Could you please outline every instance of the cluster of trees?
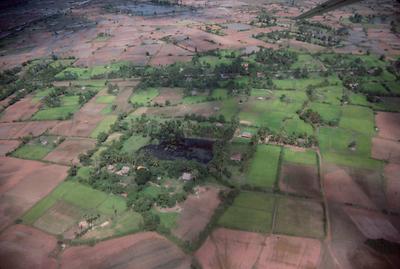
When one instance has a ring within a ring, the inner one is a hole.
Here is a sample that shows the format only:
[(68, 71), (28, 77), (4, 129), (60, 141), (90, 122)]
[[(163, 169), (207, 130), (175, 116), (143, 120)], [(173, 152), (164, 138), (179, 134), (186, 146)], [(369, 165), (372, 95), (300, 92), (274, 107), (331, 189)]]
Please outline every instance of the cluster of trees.
[(286, 50), (274, 50), (270, 48), (262, 48), (257, 52), (255, 54), (255, 60), (260, 63), (267, 65), (266, 67), (273, 70), (282, 70), (282, 69), (290, 67), (297, 59), (297, 54), (294, 52)]
[(355, 13), (349, 17), (349, 20), (353, 23), (360, 23), (362, 22), (364, 17), (360, 14), (359, 13)]
[(268, 27), (277, 25), (277, 18), (266, 11), (264, 10), (262, 10), (253, 21), (251, 21), (250, 25), (255, 25), (259, 27)]

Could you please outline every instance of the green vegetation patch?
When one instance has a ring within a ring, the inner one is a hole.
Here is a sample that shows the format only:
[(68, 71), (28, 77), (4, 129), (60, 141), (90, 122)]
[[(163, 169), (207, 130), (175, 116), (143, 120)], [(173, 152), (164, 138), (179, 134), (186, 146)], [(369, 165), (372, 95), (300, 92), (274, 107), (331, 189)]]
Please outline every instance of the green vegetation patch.
[(324, 211), (322, 205), (317, 202), (306, 200), (297, 199), (285, 197), (280, 197), (276, 199), (278, 203), (274, 230), (273, 233), (280, 233), (294, 236), (318, 238), (324, 238)]
[(242, 192), (236, 197), (232, 206), (228, 208), (218, 221), (219, 225), (224, 227), (255, 232), (267, 233), (271, 230), (274, 205), (275, 200), (274, 196), (262, 193), (250, 192)]
[(275, 184), (277, 178), (278, 166), (281, 148), (277, 146), (267, 145), (258, 145), (257, 150), (251, 163), (246, 175), (248, 184), (253, 186), (260, 187), (273, 188)]
[(343, 107), (341, 119), (338, 125), (342, 128), (355, 131), (367, 135), (372, 136), (374, 133), (374, 115), (372, 109), (365, 107), (348, 105)]
[(160, 91), (156, 88), (146, 88), (148, 89), (144, 89), (136, 90), (133, 94), (130, 99), (130, 102), (134, 104), (145, 105), (149, 104), (154, 98), (158, 96), (159, 92)]
[(311, 165), (315, 166), (317, 163), (317, 157), (316, 153), (312, 150), (305, 150), (303, 151), (294, 149), (289, 147), (285, 147), (283, 150), (283, 160), (284, 162), (288, 162), (300, 164)]
[(332, 125), (336, 124), (338, 123), (341, 116), (342, 111), (340, 106), (327, 104), (321, 103), (311, 103), (309, 107), (311, 109), (319, 113), (322, 119), (325, 123), (332, 123)]
[(18, 158), (36, 160), (40, 160), (44, 158), (52, 149), (47, 147), (44, 147), (40, 145), (34, 145), (26, 144), (21, 147), (20, 147), (11, 154), (14, 157)]
[(103, 96), (98, 96), (96, 99), (96, 103), (103, 104), (109, 104), (113, 103), (116, 98), (116, 96), (110, 95), (101, 95)]
[(133, 153), (140, 149), (141, 148), (146, 145), (150, 142), (150, 138), (148, 137), (144, 137), (141, 135), (133, 135), (124, 141), (122, 151), (129, 153)]
[(108, 133), (111, 127), (115, 122), (117, 120), (117, 116), (115, 115), (108, 115), (100, 122), (92, 132), (90, 136), (90, 137), (94, 138), (98, 138), (97, 137), (101, 132)]
[(114, 195), (110, 195), (107, 199), (98, 206), (97, 210), (101, 213), (108, 215), (120, 214), (122, 212), (126, 211), (127, 208), (125, 199), (121, 197)]

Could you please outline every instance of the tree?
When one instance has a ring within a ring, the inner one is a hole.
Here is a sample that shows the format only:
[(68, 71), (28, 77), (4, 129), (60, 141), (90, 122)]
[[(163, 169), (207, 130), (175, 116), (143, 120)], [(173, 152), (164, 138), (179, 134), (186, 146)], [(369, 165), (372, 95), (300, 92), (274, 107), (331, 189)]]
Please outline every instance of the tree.
[(152, 179), (153, 176), (150, 170), (144, 168), (136, 171), (136, 176), (135, 180), (138, 185), (143, 185), (145, 184)]

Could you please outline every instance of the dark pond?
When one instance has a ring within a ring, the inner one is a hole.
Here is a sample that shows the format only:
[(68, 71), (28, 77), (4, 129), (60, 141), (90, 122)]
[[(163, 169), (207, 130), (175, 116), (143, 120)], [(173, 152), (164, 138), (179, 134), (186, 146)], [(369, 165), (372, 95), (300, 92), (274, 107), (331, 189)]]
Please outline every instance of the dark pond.
[(178, 145), (173, 146), (166, 143), (161, 143), (157, 145), (152, 144), (146, 146), (141, 149), (160, 159), (165, 160), (174, 160), (179, 159), (194, 160), (199, 162), (205, 164), (211, 161), (213, 157), (212, 150), (214, 141), (210, 140), (191, 138), (185, 138), (183, 142)]

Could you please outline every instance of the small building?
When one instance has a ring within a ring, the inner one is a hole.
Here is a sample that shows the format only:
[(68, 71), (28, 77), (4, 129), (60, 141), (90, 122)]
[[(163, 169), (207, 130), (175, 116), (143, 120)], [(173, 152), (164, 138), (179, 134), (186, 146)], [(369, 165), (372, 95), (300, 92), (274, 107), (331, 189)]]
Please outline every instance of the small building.
[(246, 138), (251, 139), (253, 135), (249, 132), (242, 132), (240, 136), (243, 138)]
[(240, 162), (242, 160), (242, 156), (241, 153), (235, 153), (237, 154), (233, 154), (230, 158), (231, 162), (232, 161)]
[(184, 172), (181, 177), (182, 180), (187, 181), (192, 180), (193, 177), (191, 173), (185, 172)]

